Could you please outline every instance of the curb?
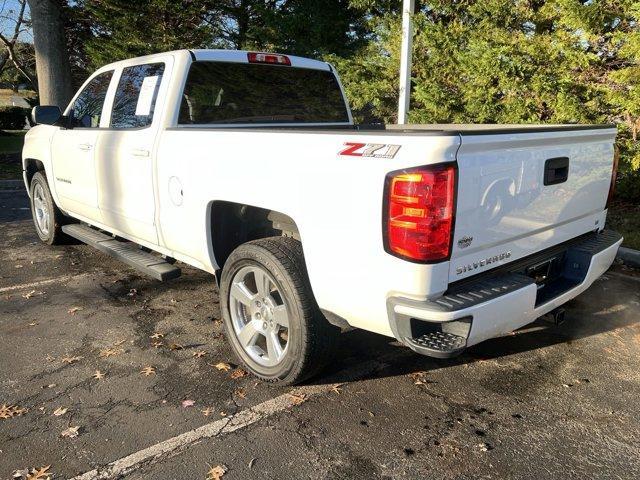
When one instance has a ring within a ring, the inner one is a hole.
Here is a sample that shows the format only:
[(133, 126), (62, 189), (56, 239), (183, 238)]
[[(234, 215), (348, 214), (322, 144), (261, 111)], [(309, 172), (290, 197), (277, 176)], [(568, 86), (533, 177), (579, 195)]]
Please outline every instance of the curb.
[(620, 247), (617, 254), (617, 258), (623, 262), (626, 265), (631, 267), (640, 268), (640, 251), (632, 249), (625, 247)]

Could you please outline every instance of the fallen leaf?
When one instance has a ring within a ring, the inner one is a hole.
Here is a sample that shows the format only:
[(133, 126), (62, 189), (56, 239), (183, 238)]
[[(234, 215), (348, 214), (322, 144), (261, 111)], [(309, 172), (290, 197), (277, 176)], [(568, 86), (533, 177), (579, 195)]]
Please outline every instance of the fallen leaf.
[(105, 374), (98, 370), (95, 370), (97, 371), (93, 374), (93, 378), (99, 380), (103, 379), (105, 376)]
[(152, 345), (153, 347), (157, 349), (157, 348), (161, 348), (164, 344), (161, 342), (153, 342)]
[(226, 474), (227, 470), (228, 470), (226, 466), (222, 465), (217, 465), (219, 466), (212, 467), (207, 473), (207, 475), (206, 480), (219, 480)]
[(75, 438), (78, 436), (79, 426), (74, 426), (76, 427), (70, 427), (61, 432), (60, 436), (70, 438)]
[(73, 307), (68, 310), (68, 313), (73, 316), (74, 315), (79, 311), (83, 310), (83, 308), (81, 307)]
[(190, 399), (184, 399), (181, 404), (183, 408), (186, 408), (191, 407), (195, 405), (195, 401)]
[(48, 471), (52, 465), (47, 465), (49, 466), (42, 467), (38, 469), (34, 468), (31, 468), (31, 472), (26, 476), (26, 480), (50, 480), (52, 473)]
[(493, 448), (490, 444), (486, 443), (480, 443), (482, 444), (478, 444), (479, 449), (484, 452), (486, 452), (492, 450)]
[(192, 356), (196, 358), (200, 358), (203, 357), (208, 353), (205, 351), (195, 351)]
[(16, 405), (9, 405), (3, 404), (0, 408), (0, 419), (8, 419), (16, 416), (20, 416), (24, 414), (28, 411), (26, 408), (22, 408)]
[(53, 413), (54, 416), (61, 416), (65, 414), (68, 410), (68, 408), (58, 407)]
[(230, 374), (230, 378), (233, 379), (238, 379), (244, 377), (249, 374), (246, 371), (241, 368), (237, 368)]
[(65, 363), (70, 364), (77, 362), (83, 358), (82, 356), (73, 356), (71, 357), (67, 356), (63, 358), (62, 359), (61, 361)]
[(154, 334), (150, 336), (150, 338), (155, 339), (159, 339), (164, 337), (164, 334), (160, 333), (154, 333)]
[(172, 350), (182, 350), (184, 347), (181, 345), (176, 343), (173, 343), (169, 344), (169, 349)]
[(240, 388), (241, 389), (238, 389), (233, 392), (235, 396), (236, 396), (243, 399), (246, 398), (246, 394), (245, 390)]
[(410, 376), (414, 381), (414, 385), (424, 385), (425, 383), (425, 378), (426, 372), (425, 371), (421, 371), (410, 374)]
[(124, 352), (124, 350), (120, 348), (107, 348), (102, 350), (101, 350), (99, 354), (100, 357), (106, 358), (120, 354)]
[(148, 376), (156, 374), (155, 368), (151, 366), (147, 366), (143, 368), (140, 373), (146, 376)]
[(289, 393), (289, 398), (290, 396), (292, 405), (299, 405), (303, 403), (307, 400), (307, 395), (303, 393)]
[(20, 479), (18, 480), (26, 479), (29, 474), (29, 469), (27, 468), (28, 469), (18, 470), (14, 470), (12, 473), (12, 478), (15, 479)]
[(205, 408), (207, 409), (201, 410), (201, 414), (202, 412), (204, 416), (209, 416), (213, 411), (213, 409), (209, 407)]
[(213, 366), (220, 371), (230, 371), (232, 367), (227, 363), (221, 362)]

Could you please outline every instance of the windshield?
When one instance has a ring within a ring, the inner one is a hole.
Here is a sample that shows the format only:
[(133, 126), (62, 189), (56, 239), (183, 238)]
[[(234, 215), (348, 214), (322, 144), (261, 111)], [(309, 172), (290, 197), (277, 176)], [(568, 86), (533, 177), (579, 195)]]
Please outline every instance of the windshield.
[(349, 118), (340, 87), (334, 74), (330, 71), (296, 68), (274, 65), (233, 63), (223, 62), (193, 62), (190, 69), (183, 94), (178, 124), (322, 123), (349, 123)]

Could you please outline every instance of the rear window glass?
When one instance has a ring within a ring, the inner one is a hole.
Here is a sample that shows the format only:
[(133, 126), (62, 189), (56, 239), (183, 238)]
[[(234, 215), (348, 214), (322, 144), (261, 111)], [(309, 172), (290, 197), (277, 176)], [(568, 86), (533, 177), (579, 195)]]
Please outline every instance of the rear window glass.
[(190, 68), (182, 99), (178, 124), (289, 123), (340, 123), (349, 121), (343, 97), (333, 72), (271, 65), (215, 62), (194, 62)]

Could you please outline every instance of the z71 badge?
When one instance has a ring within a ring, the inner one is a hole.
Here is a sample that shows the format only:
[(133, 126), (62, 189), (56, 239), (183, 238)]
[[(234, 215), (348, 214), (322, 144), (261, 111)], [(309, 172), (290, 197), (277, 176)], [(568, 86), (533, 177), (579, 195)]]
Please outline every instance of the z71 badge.
[(345, 142), (345, 146), (346, 148), (339, 152), (339, 155), (346, 156), (366, 157), (377, 158), (386, 158), (393, 159), (401, 147), (400, 145), (386, 144), (376, 144), (370, 143), (370, 144), (350, 142)]

